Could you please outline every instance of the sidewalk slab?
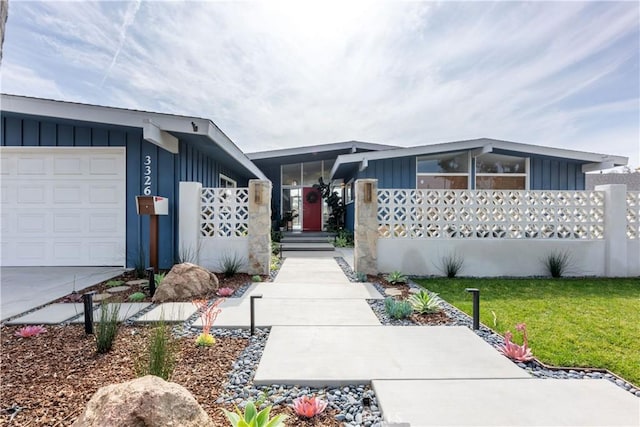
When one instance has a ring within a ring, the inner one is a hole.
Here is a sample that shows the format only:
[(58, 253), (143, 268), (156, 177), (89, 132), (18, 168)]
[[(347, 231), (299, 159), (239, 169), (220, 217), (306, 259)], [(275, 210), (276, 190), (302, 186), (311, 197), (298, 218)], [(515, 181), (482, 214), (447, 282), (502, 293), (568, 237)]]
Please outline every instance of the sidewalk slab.
[[(151, 303), (115, 303), (110, 305), (119, 305), (120, 307), (118, 314), (118, 322), (122, 322), (136, 314), (140, 311), (147, 307), (151, 305)], [(97, 306), (94, 311), (94, 322), (99, 322), (101, 315), (101, 307)], [(84, 316), (81, 316), (74, 320), (70, 323), (84, 323)]]
[(73, 303), (57, 303), (46, 306), (41, 309), (26, 315), (17, 318), (7, 322), (8, 325), (31, 324), (58, 324), (70, 319), (80, 314), (84, 313), (84, 308), (83, 304)]
[(490, 380), (420, 380), (416, 381), (376, 380), (372, 383), (385, 422), (408, 423), (412, 426), (590, 426), (640, 426), (640, 400), (605, 379), (574, 380), (564, 379), (494, 379)]
[[(306, 326), (301, 329), (308, 329), (308, 326), (323, 325), (380, 325), (379, 321), (364, 299), (276, 299), (264, 298), (255, 301), (255, 326), (262, 327), (281, 325), (287, 325)], [(215, 328), (250, 328), (250, 302), (248, 298), (242, 299), (227, 299), (219, 306), (222, 310), (214, 323)], [(298, 345), (293, 342), (287, 342), (285, 347), (273, 350), (280, 353), (290, 345)], [(202, 327), (202, 319), (198, 319), (194, 322), (193, 327)]]
[(427, 327), (416, 326), (384, 327), (363, 326), (359, 327), (333, 326), (317, 327), (273, 326), (254, 379), (255, 385), (284, 384), (317, 387), (367, 383), (374, 379), (446, 379), (531, 378), (527, 373), (498, 352), (466, 327), (439, 326)]
[(307, 298), (326, 299), (383, 299), (383, 297), (377, 289), (371, 283), (327, 283), (323, 284), (311, 283), (289, 283), (267, 282), (260, 283), (244, 295), (263, 295), (264, 298), (282, 298), (303, 299)]
[(181, 322), (186, 320), (197, 311), (197, 307), (193, 304), (189, 302), (169, 302), (160, 304), (134, 321), (138, 323), (142, 323), (157, 322), (163, 320), (166, 322)]

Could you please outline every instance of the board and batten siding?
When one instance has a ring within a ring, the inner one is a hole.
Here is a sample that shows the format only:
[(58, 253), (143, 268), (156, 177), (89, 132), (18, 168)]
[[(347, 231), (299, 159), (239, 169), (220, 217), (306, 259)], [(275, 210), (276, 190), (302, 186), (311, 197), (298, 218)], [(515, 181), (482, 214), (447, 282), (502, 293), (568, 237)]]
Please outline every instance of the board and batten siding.
[[(94, 125), (81, 122), (73, 123), (26, 117), (21, 117), (2, 113), (1, 146), (47, 147), (126, 147), (126, 251), (127, 267), (135, 267), (140, 261), (140, 254), (145, 254), (144, 263), (148, 266), (149, 242), (149, 216), (137, 216), (135, 196), (144, 194), (146, 188), (150, 194), (169, 198), (169, 215), (159, 217), (159, 268), (166, 269), (171, 267), (179, 255), (177, 214), (179, 181), (199, 181), (206, 187), (219, 187), (219, 177), (221, 173), (237, 181), (238, 186), (247, 186), (247, 180), (236, 176), (233, 172), (210, 156), (181, 140), (178, 154), (173, 154), (143, 139), (141, 128)], [(151, 166), (145, 175), (146, 170), (145, 166)]]

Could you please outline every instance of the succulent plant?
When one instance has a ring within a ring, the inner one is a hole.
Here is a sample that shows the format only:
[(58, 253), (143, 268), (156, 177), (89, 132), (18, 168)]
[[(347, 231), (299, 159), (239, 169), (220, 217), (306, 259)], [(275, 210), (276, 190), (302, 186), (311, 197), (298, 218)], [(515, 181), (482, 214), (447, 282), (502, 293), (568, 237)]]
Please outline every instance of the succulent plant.
[(361, 282), (367, 282), (367, 276), (365, 273), (361, 272), (357, 272), (356, 275), (358, 281)]
[(256, 275), (252, 276), (251, 280), (253, 281), (251, 282), (262, 282), (262, 279), (260, 275)]
[(413, 310), (411, 304), (407, 301), (397, 301), (391, 297), (385, 298), (385, 308), (388, 315), (394, 319), (402, 319), (407, 317), (412, 314)]
[(505, 343), (497, 347), (500, 352), (507, 357), (515, 361), (522, 362), (533, 360), (533, 355), (531, 350), (528, 346), (528, 342), (525, 323), (516, 324), (516, 330), (522, 333), (523, 337), (523, 345), (518, 345), (512, 341), (513, 335), (510, 331), (505, 332), (505, 338), (504, 336)]
[(111, 280), (106, 283), (106, 287), (111, 288), (120, 286), (124, 284), (124, 281), (120, 280)]
[(408, 300), (412, 307), (415, 312), (420, 313), (433, 313), (437, 312), (440, 308), (442, 300), (435, 293), (431, 294), (424, 290), (422, 290), (415, 294), (411, 295)]
[(214, 345), (216, 341), (215, 339), (216, 338), (211, 335), (207, 333), (200, 333), (196, 340), (196, 345), (198, 346), (205, 347), (209, 347)]
[(233, 427), (283, 427), (286, 416), (284, 415), (278, 415), (270, 420), (269, 417), (272, 406), (268, 406), (258, 412), (253, 402), (249, 401), (245, 406), (244, 415), (236, 406), (236, 411), (232, 412), (222, 409), (225, 415)]
[(19, 329), (15, 333), (15, 335), (22, 338), (28, 338), (35, 337), (41, 334), (46, 332), (46, 328), (41, 325), (32, 325), (28, 326), (25, 326)]
[(385, 277), (387, 281), (393, 284), (396, 284), (407, 283), (408, 279), (406, 275), (404, 275), (399, 271), (394, 271), (390, 273)]
[(328, 402), (325, 401), (315, 396), (310, 397), (306, 396), (302, 396), (297, 398), (293, 401), (293, 406), (296, 413), (299, 416), (307, 418), (311, 418), (321, 413), (327, 408)]
[(144, 293), (140, 292), (138, 292), (131, 294), (128, 298), (129, 301), (135, 302), (139, 302), (144, 300), (146, 296)]
[(231, 288), (227, 287), (223, 287), (223, 288), (218, 289), (217, 294), (218, 296), (223, 297), (227, 297), (231, 296), (234, 292), (235, 290)]

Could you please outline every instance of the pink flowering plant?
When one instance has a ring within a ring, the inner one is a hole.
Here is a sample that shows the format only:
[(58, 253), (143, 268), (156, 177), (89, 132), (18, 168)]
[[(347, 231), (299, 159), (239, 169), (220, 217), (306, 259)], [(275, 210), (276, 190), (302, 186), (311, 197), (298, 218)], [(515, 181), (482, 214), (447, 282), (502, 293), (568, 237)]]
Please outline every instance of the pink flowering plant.
[(297, 397), (293, 402), (294, 409), (297, 415), (306, 418), (311, 418), (321, 413), (322, 413), (326, 408), (329, 403), (315, 396), (310, 397), (306, 396)]
[(46, 328), (41, 325), (36, 325), (38, 326), (32, 325), (34, 326), (26, 326), (19, 329), (15, 332), (15, 335), (22, 338), (28, 338), (35, 337), (41, 334), (46, 332)]
[(516, 330), (522, 333), (523, 339), (523, 345), (518, 345), (512, 341), (513, 335), (510, 331), (505, 332), (504, 340), (504, 344), (497, 347), (497, 348), (502, 354), (511, 359), (518, 362), (526, 362), (533, 359), (533, 355), (531, 350), (528, 345), (528, 341), (525, 323), (520, 323), (516, 325)]
[(194, 300), (193, 303), (198, 307), (203, 325), (203, 332), (196, 338), (196, 345), (208, 347), (215, 344), (215, 338), (210, 334), (210, 330), (215, 320), (222, 310), (218, 307), (224, 300), (224, 298), (220, 298), (211, 305), (210, 306), (207, 300)]
[(217, 294), (218, 296), (223, 297), (228, 297), (234, 294), (234, 289), (228, 287), (224, 287), (219, 289), (218, 288)]

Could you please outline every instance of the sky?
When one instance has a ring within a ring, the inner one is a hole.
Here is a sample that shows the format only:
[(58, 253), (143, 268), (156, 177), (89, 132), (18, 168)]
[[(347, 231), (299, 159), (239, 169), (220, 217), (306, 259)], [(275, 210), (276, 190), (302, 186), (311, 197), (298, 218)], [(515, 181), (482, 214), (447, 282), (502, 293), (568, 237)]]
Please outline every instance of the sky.
[(11, 0), (1, 64), (1, 92), (7, 93), (208, 118), (215, 122), (243, 151), (250, 152), (353, 140), (404, 146), (412, 146), (485, 137), (526, 143), (625, 156), (633, 168), (640, 166), (640, 8), (639, 2), (452, 2), (325, 0), (318, 2), (299, 0), (204, 2), (186, 1), (76, 2)]

